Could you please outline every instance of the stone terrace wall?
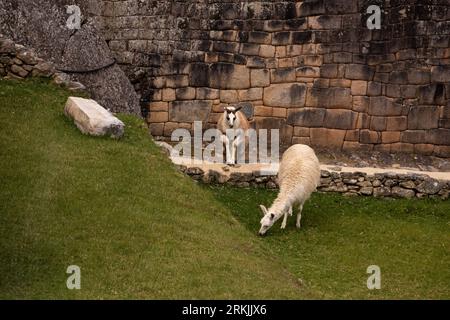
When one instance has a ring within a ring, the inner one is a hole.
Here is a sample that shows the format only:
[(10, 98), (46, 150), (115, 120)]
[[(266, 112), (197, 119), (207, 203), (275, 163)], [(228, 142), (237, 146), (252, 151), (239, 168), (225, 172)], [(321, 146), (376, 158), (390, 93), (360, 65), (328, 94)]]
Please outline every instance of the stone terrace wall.
[[(362, 172), (341, 172), (321, 170), (321, 175), (320, 184), (317, 189), (320, 192), (330, 192), (341, 193), (346, 196), (358, 196), (356, 195), (379, 197), (410, 198), (430, 198), (446, 200), (450, 198), (450, 181), (434, 179), (425, 174), (407, 173), (409, 174), (400, 174), (393, 172), (376, 173), (372, 175)], [(251, 187), (274, 189), (279, 188), (276, 176), (261, 175), (260, 171), (240, 172), (235, 172), (227, 173), (220, 171), (210, 169), (206, 171), (198, 167), (187, 167), (179, 164), (179, 170), (196, 180), (208, 184), (215, 184), (246, 188)]]
[[(213, 126), (226, 104), (242, 104), (257, 128), (280, 128), (283, 144), (304, 143), (309, 145), (350, 149), (415, 152), (450, 157), (450, 3), (446, 0), (371, 0), (247, 1), (214, 0), (164, 1), (129, 0), (125, 1), (103, 1), (102, 15), (103, 30), (112, 51), (142, 97), (143, 112), (148, 118), (153, 136), (169, 136), (176, 127), (192, 128), (193, 120), (202, 120), (206, 126)], [(382, 30), (371, 30), (366, 29), (367, 7), (375, 3), (382, 7)]]

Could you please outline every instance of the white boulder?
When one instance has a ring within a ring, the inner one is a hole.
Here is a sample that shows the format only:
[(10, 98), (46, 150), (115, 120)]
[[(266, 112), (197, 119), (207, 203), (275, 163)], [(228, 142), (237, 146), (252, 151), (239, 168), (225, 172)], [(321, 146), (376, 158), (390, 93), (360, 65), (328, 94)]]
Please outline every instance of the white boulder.
[(124, 123), (111, 114), (111, 113), (100, 105), (94, 100), (75, 97), (69, 97), (66, 103), (64, 111), (67, 116), (72, 119), (82, 133), (97, 136), (103, 136), (108, 135), (114, 138), (119, 138), (123, 136), (124, 132)]

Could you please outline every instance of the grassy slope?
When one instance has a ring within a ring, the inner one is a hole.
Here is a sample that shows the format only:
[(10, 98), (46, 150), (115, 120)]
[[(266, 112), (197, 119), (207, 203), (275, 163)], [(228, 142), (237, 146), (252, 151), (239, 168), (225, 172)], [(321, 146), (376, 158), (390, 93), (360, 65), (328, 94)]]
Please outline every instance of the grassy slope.
[[(311, 297), (311, 293), (300, 287), (290, 273), (284, 271), (281, 265), (262, 250), (255, 237), (232, 217), (228, 209), (188, 178), (179, 174), (148, 138), (142, 122), (130, 116), (121, 117), (127, 124), (126, 137), (121, 141), (83, 136), (63, 115), (62, 111), (68, 92), (40, 82), (24, 83), (0, 81), (0, 279), (0, 298), (272, 298), (300, 298)], [(66, 267), (72, 264), (80, 266), (82, 274), (82, 290), (72, 292), (66, 288)]]
[[(432, 200), (388, 200), (368, 198), (345, 198), (340, 195), (322, 194), (314, 194), (311, 200), (305, 205), (301, 231), (295, 230), (295, 218), (291, 217), (285, 230), (280, 230), (278, 222), (261, 241), (264, 248), (280, 259), (297, 278), (302, 279), (307, 286), (322, 298), (372, 298), (411, 299), (450, 298), (450, 201)], [(253, 234), (257, 232), (260, 218), (254, 204), (259, 203), (269, 205), (276, 195), (274, 192), (260, 189), (242, 190), (219, 187), (203, 187), (214, 191), (218, 200), (224, 203)], [(381, 269), (382, 289), (370, 291), (366, 286), (367, 277), (366, 270), (369, 265), (378, 265)]]
[[(260, 239), (255, 236), (259, 220), (258, 203), (270, 204), (276, 194), (267, 190), (200, 187), (174, 170), (172, 166), (149, 140), (141, 122), (131, 117), (121, 117), (127, 122), (127, 136), (121, 141), (83, 136), (61, 113), (68, 92), (42, 83), (0, 82), (0, 298), (311, 298), (450, 298), (449, 224), (450, 216), (450, 202), (433, 201), (381, 200), (366, 198), (347, 199), (337, 195), (316, 195), (305, 207), (302, 232), (295, 231), (293, 217), (283, 232), (275, 226), (267, 237)], [(69, 264), (78, 264), (82, 270), (82, 291), (68, 291), (65, 286), (65, 270)], [(382, 291), (368, 291), (365, 284), (367, 278), (366, 269), (369, 264), (378, 264), (382, 271)], [(302, 279), (303, 285), (298, 285), (296, 278)]]

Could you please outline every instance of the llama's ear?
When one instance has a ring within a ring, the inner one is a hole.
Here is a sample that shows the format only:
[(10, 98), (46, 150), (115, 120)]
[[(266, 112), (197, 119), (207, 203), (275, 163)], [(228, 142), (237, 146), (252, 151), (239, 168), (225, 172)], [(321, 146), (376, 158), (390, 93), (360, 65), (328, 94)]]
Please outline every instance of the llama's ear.
[(235, 108), (235, 112), (237, 112), (241, 110), (242, 108), (242, 106), (239, 106)]
[(267, 209), (264, 205), (260, 205), (261, 210), (263, 214), (264, 217), (268, 212)]

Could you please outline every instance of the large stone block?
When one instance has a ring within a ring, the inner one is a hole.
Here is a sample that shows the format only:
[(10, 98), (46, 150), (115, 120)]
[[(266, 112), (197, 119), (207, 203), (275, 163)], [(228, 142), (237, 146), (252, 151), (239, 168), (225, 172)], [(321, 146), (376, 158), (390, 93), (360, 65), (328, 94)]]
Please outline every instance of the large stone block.
[(408, 129), (429, 129), (438, 128), (438, 123), (439, 119), (440, 109), (438, 106), (411, 106), (408, 115)]
[(362, 112), (366, 113), (368, 110), (370, 99), (369, 97), (363, 96), (354, 96), (353, 99), (353, 106), (352, 110), (356, 111), (357, 112)]
[(301, 127), (323, 127), (326, 111), (326, 109), (320, 108), (303, 108), (299, 110), (297, 109), (288, 110), (288, 114), (287, 123), (293, 125)]
[(387, 124), (387, 119), (386, 117), (372, 116), (371, 118), (370, 129), (376, 131), (382, 131), (386, 130)]
[(409, 70), (407, 73), (408, 82), (411, 84), (425, 84), (430, 82), (430, 72), (425, 70)]
[(389, 131), (402, 131), (407, 129), (407, 117), (405, 116), (400, 116), (398, 117), (388, 117), (387, 119), (386, 130)]
[(353, 80), (351, 86), (351, 94), (354, 95), (358, 95), (362, 96), (367, 94), (367, 81)]
[(191, 67), (191, 71), (189, 75), (189, 82), (190, 86), (197, 87), (208, 87), (209, 85), (209, 67), (207, 64), (203, 63), (193, 63)]
[(381, 136), (382, 142), (383, 143), (388, 143), (386, 144), (400, 142), (400, 135), (401, 135), (400, 131), (384, 131), (386, 132), (382, 132), (382, 138)]
[(416, 144), (421, 143), (425, 143), (426, 141), (426, 136), (427, 132), (424, 130), (406, 130), (401, 133), (401, 141), (403, 142)]
[(427, 142), (432, 144), (449, 146), (450, 144), (450, 129), (447, 129), (442, 128), (438, 129), (433, 129), (428, 131), (427, 136)]
[(238, 96), (240, 101), (247, 101), (262, 100), (263, 94), (263, 89), (261, 88), (251, 88), (247, 90), (239, 90), (238, 92)]
[(339, 129), (352, 129), (356, 128), (357, 113), (350, 110), (336, 109), (327, 109), (324, 121), (324, 126), (328, 128)]
[(388, 98), (383, 96), (379, 96), (370, 98), (369, 113), (370, 115), (383, 116), (398, 116), (402, 115), (402, 105), (396, 103), (392, 98)]
[(294, 68), (277, 68), (279, 69), (275, 69), (271, 70), (271, 82), (274, 83), (294, 82), (296, 79), (296, 72)]
[(202, 121), (206, 122), (209, 116), (211, 109), (212, 105), (212, 101), (205, 101), (193, 100), (191, 101), (175, 101), (170, 103), (169, 110), (169, 117), (170, 121), (177, 122), (185, 122)]
[(295, 83), (293, 84), (274, 84), (268, 87), (264, 88), (264, 104), (268, 106), (281, 107), (301, 107), (305, 105), (306, 89), (306, 85), (300, 84)]
[(265, 87), (270, 85), (270, 74), (268, 69), (253, 69), (250, 71), (251, 79), (251, 86), (254, 87)]
[(201, 100), (210, 100), (219, 99), (219, 94), (220, 90), (216, 89), (209, 88), (205, 87), (201, 87), (196, 89), (196, 99)]
[(419, 104), (429, 105), (433, 104), (438, 105), (443, 105), (445, 102), (445, 89), (444, 84), (440, 83), (432, 83), (432, 84), (421, 86), (417, 89), (417, 95), (419, 100)]
[(64, 111), (65, 115), (72, 119), (81, 132), (91, 135), (100, 136), (108, 135), (114, 138), (119, 138), (123, 136), (124, 132), (124, 123), (115, 117), (108, 111), (93, 100), (76, 97), (69, 97), (66, 103)]
[(338, 148), (338, 149), (342, 148), (346, 132), (346, 130), (331, 129), (321, 128), (311, 128), (310, 133), (310, 137), (312, 145), (324, 147)]
[(380, 143), (381, 141), (381, 133), (376, 131), (366, 130), (361, 130), (360, 133), (360, 143), (367, 144), (373, 144)]
[(443, 65), (441, 66), (433, 66), (431, 69), (431, 81), (434, 82), (450, 82), (450, 65)]
[(308, 88), (308, 93), (307, 97), (306, 106), (311, 107), (326, 107), (330, 108), (351, 109), (352, 107), (352, 98), (351, 93), (349, 88), (342, 88), (338, 87), (330, 88), (313, 88)]
[(350, 64), (346, 66), (345, 75), (346, 79), (359, 80), (367, 80), (365, 81), (372, 80), (372, 79), (374, 75), (374, 70), (370, 67), (366, 65), (360, 64)]
[(226, 63), (215, 63), (211, 65), (210, 69), (209, 78), (211, 88), (228, 89), (248, 89), (250, 86), (250, 70), (246, 67), (241, 65), (237, 65)]

